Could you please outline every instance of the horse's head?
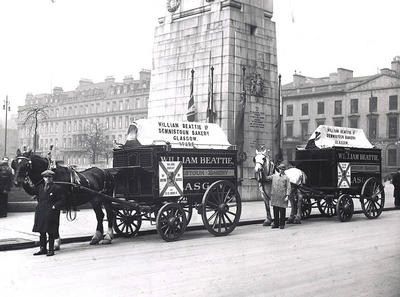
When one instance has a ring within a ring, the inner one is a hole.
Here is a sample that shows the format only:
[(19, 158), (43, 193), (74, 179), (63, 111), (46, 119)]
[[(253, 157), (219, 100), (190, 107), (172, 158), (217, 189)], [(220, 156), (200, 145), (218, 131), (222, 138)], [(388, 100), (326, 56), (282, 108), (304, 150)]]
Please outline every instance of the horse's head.
[(266, 175), (270, 175), (272, 174), (274, 169), (274, 165), (269, 155), (270, 152), (265, 147), (261, 147), (261, 149), (260, 150), (256, 149), (256, 154), (253, 158), (253, 161), (255, 165), (254, 170), (256, 178), (259, 182), (262, 178), (263, 174)]
[(32, 182), (37, 183), (41, 178), (41, 173), (48, 168), (48, 160), (39, 156), (35, 155), (30, 151), (22, 153), (17, 153), (17, 155), (10, 166), (14, 169), (14, 184), (17, 186), (21, 186), (25, 182), (26, 178), (30, 178)]
[(21, 154), (20, 151), (17, 151), (17, 155), (11, 163), (11, 167), (14, 171), (14, 183), (17, 187), (21, 185), (24, 181), (26, 177), (28, 177), (30, 170), (32, 169), (31, 152), (28, 152)]

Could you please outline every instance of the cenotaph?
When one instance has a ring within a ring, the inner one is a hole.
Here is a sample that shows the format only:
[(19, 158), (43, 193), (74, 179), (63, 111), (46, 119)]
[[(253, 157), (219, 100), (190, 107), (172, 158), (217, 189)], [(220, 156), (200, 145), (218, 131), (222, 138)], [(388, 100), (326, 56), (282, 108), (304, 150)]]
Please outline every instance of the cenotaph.
[(271, 20), (273, 12), (273, 0), (167, 0), (166, 5), (166, 16), (159, 18), (159, 25), (155, 30), (152, 73), (148, 109), (148, 118), (172, 121), (186, 120), (190, 95), (193, 94), (196, 117), (195, 121), (203, 122), (210, 121), (219, 124), (226, 133), (229, 141), (239, 146), (239, 175), (242, 179), (240, 191), (243, 200), (252, 200), (259, 196), (253, 172), (254, 165), (252, 160), (257, 146), (264, 145), (271, 149), (272, 158), (277, 152), (279, 143), (276, 131), (279, 110), (275, 22)]

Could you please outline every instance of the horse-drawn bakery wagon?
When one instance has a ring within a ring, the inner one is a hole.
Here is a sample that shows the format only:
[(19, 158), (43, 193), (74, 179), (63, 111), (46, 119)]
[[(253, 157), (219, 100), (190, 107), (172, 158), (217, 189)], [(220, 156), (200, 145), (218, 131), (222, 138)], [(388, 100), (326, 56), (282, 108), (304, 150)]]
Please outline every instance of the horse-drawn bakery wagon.
[(347, 221), (351, 219), (354, 211), (353, 199), (359, 199), (363, 213), (368, 219), (377, 218), (383, 210), (385, 199), (384, 188), (381, 182), (381, 150), (372, 146), (361, 129), (326, 126), (319, 126), (312, 135), (305, 149), (297, 149), (294, 164), (307, 174), (307, 183), (300, 188), (303, 195), (302, 214), (305, 219), (310, 215), (312, 208), (318, 208), (321, 213), (328, 216), (338, 215), (340, 221)]
[(128, 202), (127, 204), (115, 203), (116, 215), (114, 226), (115, 231), (120, 235), (133, 236), (137, 234), (143, 221), (148, 221), (155, 226), (160, 236), (167, 241), (175, 240), (183, 234), (192, 216), (193, 208), (201, 215), (204, 225), (209, 232), (217, 236), (226, 235), (233, 231), (239, 221), (241, 212), (241, 199), (237, 189), (237, 150), (227, 142), (226, 136), (220, 127), (215, 124), (182, 122), (170, 122), (147, 120), (138, 120), (129, 127), (126, 145), (121, 145), (113, 150), (113, 167), (111, 171), (114, 176), (114, 198)]

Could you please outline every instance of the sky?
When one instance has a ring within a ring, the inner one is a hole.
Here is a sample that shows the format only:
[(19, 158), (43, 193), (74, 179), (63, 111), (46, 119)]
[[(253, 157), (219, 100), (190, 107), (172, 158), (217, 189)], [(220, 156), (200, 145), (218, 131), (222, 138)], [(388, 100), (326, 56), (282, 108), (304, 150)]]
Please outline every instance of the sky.
[[(166, 15), (166, 0), (0, 0), (0, 118), (4, 119), (3, 102), (7, 94), (11, 104), (11, 112), (15, 113), (18, 106), (23, 105), (27, 93), (39, 94), (50, 93), (53, 87), (60, 86), (66, 91), (75, 89), (81, 77), (91, 79), (95, 82), (103, 81), (106, 76), (113, 76), (120, 82), (127, 74), (137, 78), (140, 69), (151, 69), (152, 51), (154, 29), (158, 23), (158, 17)], [(400, 55), (400, 37), (398, 39), (400, 0), (275, 0), (273, 20), (276, 24), (277, 38), (278, 71), (282, 76), (283, 83), (290, 83), (294, 72), (313, 77), (327, 76), (341, 67), (353, 70), (355, 76), (376, 74), (379, 69), (389, 67), (394, 56)]]

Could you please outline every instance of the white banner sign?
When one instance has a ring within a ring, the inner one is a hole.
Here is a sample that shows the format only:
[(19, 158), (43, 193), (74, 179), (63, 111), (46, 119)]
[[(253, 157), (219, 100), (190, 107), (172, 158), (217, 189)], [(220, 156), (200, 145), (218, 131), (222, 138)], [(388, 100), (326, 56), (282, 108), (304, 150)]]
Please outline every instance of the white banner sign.
[(314, 132), (311, 136), (309, 141), (314, 142), (317, 148), (345, 147), (362, 148), (373, 148), (372, 144), (369, 141), (366, 137), (363, 130), (359, 129), (351, 128), (320, 125)]
[(172, 147), (187, 148), (204, 148), (225, 149), (231, 146), (224, 132), (217, 124), (194, 122), (163, 121), (144, 119), (140, 119), (130, 125), (127, 140), (132, 140), (136, 139), (141, 145), (161, 144), (170, 143)]
[(182, 196), (183, 194), (183, 169), (182, 162), (178, 161), (168, 162), (170, 161), (159, 161), (159, 197)]

